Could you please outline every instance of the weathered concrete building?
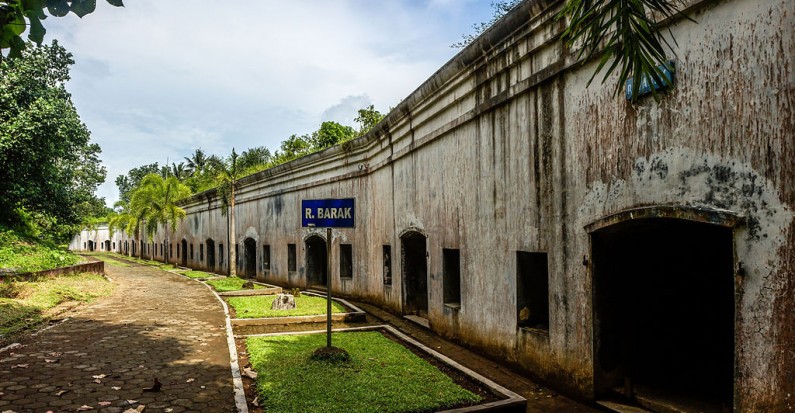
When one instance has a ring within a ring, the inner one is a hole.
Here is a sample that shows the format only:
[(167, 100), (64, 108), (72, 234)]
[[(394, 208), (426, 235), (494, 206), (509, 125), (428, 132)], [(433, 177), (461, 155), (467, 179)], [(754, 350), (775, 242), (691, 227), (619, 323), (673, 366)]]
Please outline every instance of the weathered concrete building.
[[(675, 87), (656, 101), (648, 96), (633, 104), (613, 94), (614, 83), (586, 85), (597, 62), (580, 63), (559, 38), (565, 23), (554, 18), (562, 2), (550, 0), (527, 0), (439, 70), (364, 137), (245, 178), (236, 203), (237, 239), (228, 241), (227, 221), (213, 192), (198, 194), (185, 203), (188, 214), (170, 245), (162, 246), (167, 234), (157, 235), (144, 254), (160, 257), (167, 248), (182, 265), (226, 272), (230, 243), (238, 252), (240, 271), (276, 284), (310, 286), (332, 277), (334, 292), (427, 320), (432, 330), (514, 365), (568, 393), (599, 401), (630, 389), (653, 406), (669, 400), (693, 408), (750, 412), (795, 410), (795, 140), (793, 134), (795, 69), (795, 2), (787, 0), (689, 1), (686, 13), (697, 22), (680, 20), (671, 28), (677, 42)], [(325, 268), (325, 231), (301, 227), (301, 199), (356, 198), (356, 229), (333, 230), (332, 268)], [(116, 250), (136, 241), (119, 233)]]

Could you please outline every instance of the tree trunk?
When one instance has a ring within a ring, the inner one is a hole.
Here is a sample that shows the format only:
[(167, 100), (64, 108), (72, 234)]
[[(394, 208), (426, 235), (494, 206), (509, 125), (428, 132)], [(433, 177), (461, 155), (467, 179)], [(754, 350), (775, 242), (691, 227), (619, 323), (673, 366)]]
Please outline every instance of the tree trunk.
[(237, 276), (236, 265), (236, 247), (235, 218), (235, 184), (234, 180), (231, 186), (230, 207), (230, 223), (229, 232), (230, 236), (229, 255), (229, 274), (232, 278)]

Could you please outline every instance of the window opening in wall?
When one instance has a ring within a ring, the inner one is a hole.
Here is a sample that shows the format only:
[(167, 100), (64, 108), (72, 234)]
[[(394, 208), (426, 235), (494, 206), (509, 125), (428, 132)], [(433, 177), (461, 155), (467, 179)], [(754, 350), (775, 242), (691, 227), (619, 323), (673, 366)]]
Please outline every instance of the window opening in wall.
[(160, 244), (160, 256), (163, 256), (163, 244)]
[(222, 243), (219, 243), (219, 265), (223, 265), (224, 264), (224, 260), (223, 245)]
[(170, 243), (169, 246), (169, 258), (173, 258), (173, 243)]
[[(663, 218), (636, 218), (599, 229), (591, 234), (594, 323), (595, 338), (594, 383), (597, 396), (618, 392), (641, 396), (648, 400), (656, 400), (687, 411), (697, 405), (699, 411), (731, 411), (734, 398), (735, 334), (735, 266), (732, 228), (695, 221)], [(687, 400), (688, 406), (676, 405)]]
[(244, 250), (245, 272), (245, 276), (252, 278), (256, 278), (256, 269), (257, 265), (256, 260), (256, 241), (252, 238), (246, 238), (244, 241)]
[(341, 278), (352, 278), (353, 274), (352, 245), (350, 244), (340, 244), (340, 258), (339, 256), (340, 264), (340, 268), (339, 269)]
[(547, 252), (533, 252), (517, 251), (516, 255), (517, 263), (517, 321), (518, 327), (530, 328), (548, 331), (549, 325), (549, 298), (548, 275), (548, 265)]
[(204, 244), (202, 243), (203, 244), (199, 244), (200, 249), (199, 247), (200, 253), (199, 260), (202, 261), (204, 260)]
[(444, 303), (451, 306), (460, 307), (461, 303), (461, 289), (460, 266), (460, 250), (456, 249), (443, 249), (443, 291)]
[(314, 235), (306, 239), (305, 243), (306, 259), (306, 268), (307, 280), (310, 285), (314, 285), (325, 286), (328, 274), (327, 250), (326, 241), (320, 236)]
[(262, 259), (263, 271), (265, 275), (269, 275), (271, 267), (270, 264), (270, 246), (268, 245), (263, 245), (263, 255)]
[(288, 271), (291, 272), (295, 272), (296, 270), (296, 245), (294, 244), (288, 244)]
[(193, 260), (194, 260), (194, 246), (191, 242), (190, 247), (190, 259)]
[(392, 285), (392, 278), (391, 255), (391, 245), (382, 245), (382, 259), (383, 263), (382, 267), (383, 273), (383, 279), (384, 285)]
[(187, 267), (187, 256), (188, 252), (187, 241), (183, 239), (181, 243), (182, 247), (182, 253), (181, 251), (182, 257), (182, 265), (183, 267)]
[(116, 248), (116, 244), (115, 240), (112, 244), (112, 249), (115, 250)]
[(208, 270), (213, 271), (215, 268), (216, 263), (215, 252), (215, 245), (213, 239), (206, 239), (207, 261)]

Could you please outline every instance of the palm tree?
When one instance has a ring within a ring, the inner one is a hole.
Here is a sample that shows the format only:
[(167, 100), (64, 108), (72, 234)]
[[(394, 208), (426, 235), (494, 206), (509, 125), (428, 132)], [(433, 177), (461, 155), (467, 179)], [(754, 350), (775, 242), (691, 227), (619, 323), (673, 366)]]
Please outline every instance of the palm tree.
[(195, 150), (193, 155), (190, 158), (186, 157), (184, 158), (187, 164), (186, 166), (189, 174), (193, 176), (203, 173), (208, 164), (209, 159), (205, 153), (201, 148)]
[[(155, 174), (150, 174), (143, 179), (138, 189), (134, 192), (132, 197), (138, 208), (146, 211), (141, 215), (146, 219), (145, 231), (147, 236), (151, 238), (157, 230), (158, 226), (161, 225), (168, 230), (168, 236), (164, 243), (169, 246), (169, 240), (172, 238), (178, 224), (186, 215), (185, 210), (177, 206), (177, 202), (191, 194), (190, 189), (173, 176), (165, 178)], [(164, 249), (164, 263), (168, 263), (169, 251)]]
[(222, 213), (225, 217), (228, 211), (230, 219), (230, 223), (228, 229), (230, 244), (228, 249), (229, 257), (229, 274), (232, 278), (236, 276), (236, 251), (235, 244), (236, 240), (235, 225), (235, 192), (243, 171), (238, 160), (239, 157), (234, 148), (230, 156), (224, 160), (219, 159), (214, 161), (212, 166), (217, 172), (218, 193), (222, 203)]
[(181, 182), (190, 175), (189, 167), (188, 169), (183, 161), (178, 164), (172, 162), (172, 166), (171, 169), (170, 174), (175, 177)]
[[(120, 200), (113, 205), (117, 212), (109, 219), (109, 230), (112, 236), (114, 230), (119, 230), (124, 231), (127, 235), (132, 234), (134, 240), (138, 240), (141, 221), (140, 214), (137, 214), (127, 202)], [(139, 258), (142, 252), (139, 247)], [(128, 249), (128, 255), (132, 255), (131, 254)]]

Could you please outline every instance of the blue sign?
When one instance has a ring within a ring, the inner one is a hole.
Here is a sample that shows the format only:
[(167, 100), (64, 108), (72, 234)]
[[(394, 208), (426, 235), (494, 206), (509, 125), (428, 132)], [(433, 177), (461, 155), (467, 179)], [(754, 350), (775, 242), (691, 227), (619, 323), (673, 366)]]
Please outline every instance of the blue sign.
[(301, 200), (302, 227), (352, 228), (356, 226), (354, 225), (355, 207), (355, 198), (347, 198), (343, 199)]
[(632, 101), (638, 98), (646, 95), (652, 93), (652, 89), (656, 91), (666, 87), (673, 85), (674, 79), (674, 61), (667, 61), (669, 62), (657, 66), (657, 68), (661, 73), (664, 84), (662, 86), (650, 76), (646, 76), (642, 78), (638, 91), (638, 95), (633, 98), (632, 93), (634, 82), (632, 78), (628, 79), (625, 86), (625, 93), (627, 101)]

